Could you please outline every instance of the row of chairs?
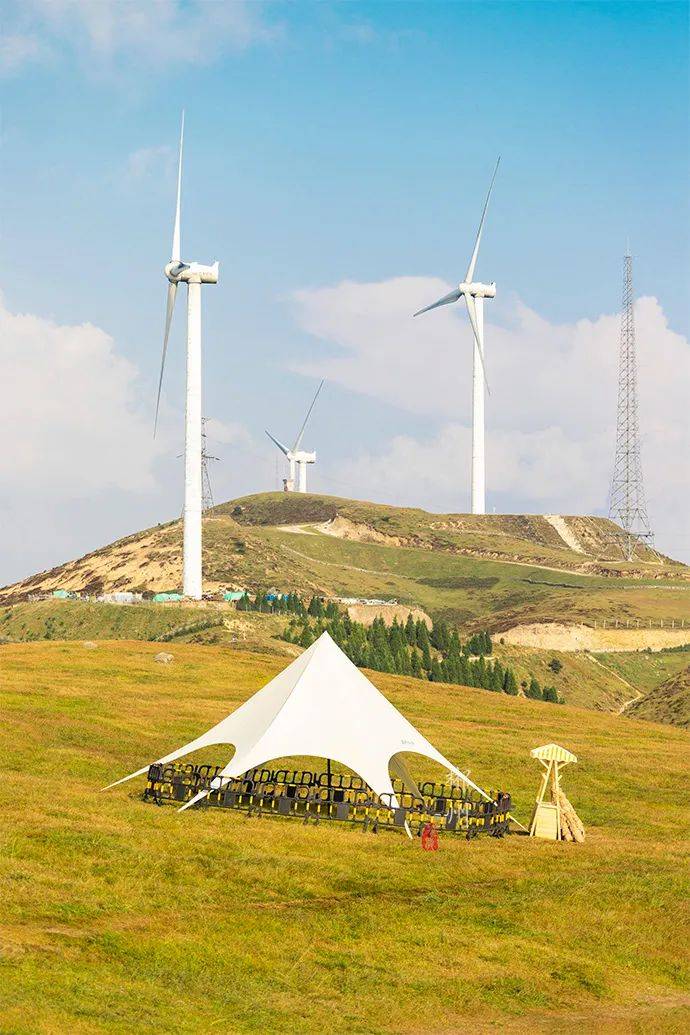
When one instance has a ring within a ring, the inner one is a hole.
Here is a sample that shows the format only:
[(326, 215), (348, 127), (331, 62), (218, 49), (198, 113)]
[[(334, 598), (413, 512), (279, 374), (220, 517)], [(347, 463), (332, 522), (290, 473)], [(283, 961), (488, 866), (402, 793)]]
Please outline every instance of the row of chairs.
[(419, 827), (431, 822), (438, 829), (471, 837), (484, 832), (500, 837), (507, 831), (511, 803), (509, 796), (498, 792), (490, 802), (459, 788), (449, 788), (429, 782), (419, 787), (426, 792), (419, 797), (405, 790), (398, 782), (394, 781), (395, 799), (386, 794), (376, 797), (360, 777), (348, 774), (332, 774), (328, 784), (327, 775), (303, 771), (257, 769), (229, 781), (219, 777), (220, 767), (187, 765), (150, 766), (145, 797), (161, 804), (166, 800), (187, 801), (201, 789), (209, 789), (207, 802), (210, 806), (239, 809), (251, 815), (272, 815), (301, 817), (305, 822), (327, 820), (355, 823), (374, 830), (389, 827)]

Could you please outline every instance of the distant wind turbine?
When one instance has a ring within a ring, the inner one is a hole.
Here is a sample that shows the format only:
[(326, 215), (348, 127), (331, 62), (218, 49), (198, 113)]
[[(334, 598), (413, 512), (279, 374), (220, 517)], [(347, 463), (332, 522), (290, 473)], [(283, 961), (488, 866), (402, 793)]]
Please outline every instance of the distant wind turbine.
[(485, 298), (494, 298), (496, 294), (496, 283), (484, 284), (473, 280), (484, 223), (494, 183), (500, 162), (500, 156), (496, 164), (484, 207), (473, 251), (464, 281), (455, 289), (432, 304), (418, 311), (416, 316), (441, 306), (453, 303), (464, 297), (474, 336), (473, 363), (473, 418), (471, 486), (471, 508), (473, 514), (485, 514), (485, 462), (484, 393), (488, 388), (484, 359), (483, 306)]
[(289, 462), (289, 478), (285, 480), (285, 491), (298, 491), (302, 493), (307, 493), (307, 465), (316, 462), (316, 452), (306, 452), (300, 449), (306, 427), (315, 404), (324, 383), (325, 379), (320, 382), (297, 437), (293, 446), (289, 448), (278, 440), (266, 430), (267, 435), (286, 457)]
[(168, 281), (166, 320), (155, 416), (154, 437), (156, 432), (167, 349), (178, 284), (187, 283), (187, 338), (185, 436), (185, 477), (183, 523), (183, 595), (195, 599), (201, 599), (202, 591), (202, 417), (201, 406), (202, 384), (201, 359), (201, 285), (218, 283), (219, 262), (210, 266), (181, 260), (180, 227), (184, 116), (183, 111), (180, 137), (176, 205), (171, 258), (163, 270)]

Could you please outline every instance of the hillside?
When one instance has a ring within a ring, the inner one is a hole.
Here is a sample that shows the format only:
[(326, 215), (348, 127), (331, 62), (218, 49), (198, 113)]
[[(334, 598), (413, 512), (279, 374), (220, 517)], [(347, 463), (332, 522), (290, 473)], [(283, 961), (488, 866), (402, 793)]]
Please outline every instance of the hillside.
[(375, 674), (371, 678), (442, 751), (482, 782), (511, 790), (519, 819), (527, 820), (540, 774), (528, 750), (553, 739), (576, 752), (579, 762), (566, 771), (565, 789), (588, 829), (584, 845), (559, 845), (512, 836), (502, 842), (443, 838), (438, 853), (425, 853), (403, 836), (267, 819), (203, 810), (182, 814), (141, 802), (141, 781), (103, 794), (99, 788), (207, 727), (249, 696), (282, 666), (281, 660), (211, 647), (176, 645), (173, 665), (156, 666), (154, 644), (117, 642), (88, 651), (79, 644), (43, 643), (0, 645), (0, 750), (3, 754), (0, 933), (0, 1030), (20, 1035), (37, 1032), (128, 1033), (136, 1031), (339, 1032), (498, 1031), (682, 1031), (689, 1025), (683, 918), (687, 892), (684, 841), (687, 735), (681, 731), (566, 706), (560, 707), (459, 688)]
[(256, 613), (242, 614), (229, 604), (215, 603), (211, 606), (190, 606), (180, 603), (120, 605), (87, 601), (55, 600), (49, 599), (0, 607), (0, 642), (34, 642), (40, 640), (72, 641), (76, 640), (97, 641), (118, 639), (145, 640), (156, 642), (222, 644), (235, 648), (292, 656), (296, 649), (280, 638), (286, 623), (283, 617)]
[(690, 725), (690, 665), (686, 664), (684, 668), (670, 677), (631, 705), (628, 711), (633, 717), (660, 722), (667, 722), (687, 729)]
[[(651, 554), (643, 561), (629, 563), (614, 559), (608, 538), (614, 525), (599, 518), (560, 518), (557, 523), (538, 516), (472, 515), (433, 515), (420, 510), (396, 508), (326, 497), (276, 493), (249, 497), (218, 506), (204, 522), (204, 591), (213, 594), (224, 588), (268, 588), (342, 596), (394, 599), (451, 621), (465, 631), (485, 626), (497, 633), (527, 624), (593, 622), (658, 628), (663, 621), (673, 643), (684, 642), (684, 632), (669, 625), (690, 618), (690, 578), (687, 566)], [(155, 591), (179, 588), (181, 569), (181, 524), (176, 522), (134, 535), (0, 591), (0, 600), (8, 604), (60, 588), (91, 594), (122, 589)], [(554, 522), (577, 542), (578, 551), (566, 543)]]
[[(649, 646), (659, 658), (690, 641), (690, 581), (688, 567), (651, 554), (632, 565), (614, 557), (610, 540), (612, 524), (604, 519), (497, 515), (443, 515), (321, 496), (275, 493), (242, 498), (216, 507), (204, 523), (204, 590), (212, 597), (224, 588), (293, 590), (308, 595), (394, 600), (459, 627), (463, 637), (485, 627), (492, 633), (497, 647), (522, 679), (535, 675), (543, 686), (554, 684), (568, 702), (615, 712), (662, 683), (676, 668), (626, 662), (626, 672), (613, 661), (619, 651), (624, 659)], [(87, 594), (118, 590), (158, 591), (180, 587), (182, 526), (178, 521), (128, 537), (76, 560), (0, 591), (0, 636), (11, 640), (124, 638), (192, 640), (249, 647), (284, 654), (289, 648), (277, 638), (283, 629), (242, 616), (223, 604), (145, 604), (132, 608), (86, 602), (28, 601), (29, 597), (65, 588)], [(555, 656), (564, 667), (556, 679), (547, 667)], [(356, 618), (366, 620), (366, 609), (359, 605)]]

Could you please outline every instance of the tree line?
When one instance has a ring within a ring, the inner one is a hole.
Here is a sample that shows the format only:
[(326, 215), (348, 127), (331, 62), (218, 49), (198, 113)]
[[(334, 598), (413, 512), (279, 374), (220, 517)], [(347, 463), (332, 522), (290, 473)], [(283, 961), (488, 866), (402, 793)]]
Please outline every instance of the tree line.
[(497, 660), (488, 660), (492, 647), (489, 633), (483, 632), (462, 643), (456, 629), (450, 629), (445, 621), (437, 620), (429, 631), (423, 620), (414, 621), (411, 614), (403, 625), (395, 617), (390, 627), (379, 617), (368, 627), (327, 604), (322, 615), (298, 618), (291, 621), (283, 636), (287, 640), (308, 648), (326, 629), (347, 656), (360, 667), (440, 682), (470, 686), (518, 695), (518, 683), (514, 672)]
[(534, 677), (519, 684), (513, 669), (492, 658), (493, 644), (489, 631), (482, 630), (461, 641), (458, 631), (441, 618), (435, 620), (430, 630), (422, 619), (415, 620), (410, 613), (403, 624), (395, 618), (389, 627), (379, 616), (368, 626), (354, 620), (333, 601), (327, 601), (314, 594), (307, 604), (298, 593), (278, 594), (259, 591), (253, 599), (247, 592), (237, 603), (238, 610), (290, 615), (290, 620), (283, 634), (285, 640), (307, 649), (326, 630), (347, 656), (359, 667), (439, 682), (475, 687), (517, 696), (520, 684), (526, 697), (555, 702), (560, 700), (554, 687), (542, 687)]

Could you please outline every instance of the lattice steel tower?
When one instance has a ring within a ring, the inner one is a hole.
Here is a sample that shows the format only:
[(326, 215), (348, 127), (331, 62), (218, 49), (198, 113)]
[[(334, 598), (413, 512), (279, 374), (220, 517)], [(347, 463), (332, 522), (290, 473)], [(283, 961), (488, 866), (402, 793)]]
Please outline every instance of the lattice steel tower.
[(620, 336), (616, 452), (609, 501), (609, 518), (620, 525), (624, 532), (617, 538), (626, 559), (630, 561), (641, 546), (653, 546), (653, 538), (647, 513), (641, 465), (638, 421), (636, 351), (633, 304), (632, 257), (628, 249), (624, 259), (624, 280)]
[(207, 440), (206, 425), (208, 418), (202, 416), (202, 440), (201, 463), (202, 487), (202, 513), (205, 513), (213, 507), (214, 503), (209, 473), (208, 462), (221, 459), (209, 454), (207, 450)]

